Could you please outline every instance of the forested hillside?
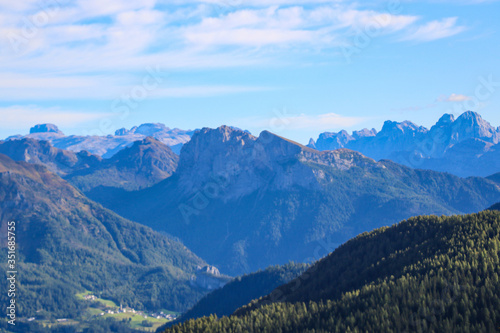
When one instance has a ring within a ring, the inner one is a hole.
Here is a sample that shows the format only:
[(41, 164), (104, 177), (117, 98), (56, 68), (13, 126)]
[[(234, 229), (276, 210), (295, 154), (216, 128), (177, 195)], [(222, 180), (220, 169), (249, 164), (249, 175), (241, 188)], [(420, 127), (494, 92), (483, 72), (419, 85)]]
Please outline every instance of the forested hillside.
[[(190, 285), (189, 281), (197, 266), (206, 264), (181, 244), (144, 226), (124, 219), (88, 199), (65, 181), (42, 166), (14, 161), (0, 153), (0, 222), (2, 230), (6, 230), (7, 221), (15, 221), (18, 256), (19, 286), (19, 298), (18, 317), (36, 316), (40, 318), (73, 318), (78, 316), (83, 304), (75, 298), (76, 292), (91, 291), (103, 297), (137, 309), (168, 309), (182, 311), (193, 305), (206, 292)], [(0, 303), (7, 304), (7, 293), (0, 293)], [(5, 277), (6, 265), (6, 261), (0, 265), (0, 270)], [(7, 237), (2, 237), (1, 244), (5, 249)]]
[(188, 321), (182, 325), (170, 328), (166, 332), (379, 332), (494, 332), (500, 330), (500, 261), (500, 212), (485, 211), (477, 214), (449, 217), (423, 216), (410, 219), (394, 226), (365, 233), (346, 243), (290, 283), (278, 288), (269, 295), (237, 311), (235, 315), (219, 319), (211, 317)]
[(204, 297), (191, 309), (181, 316), (179, 321), (183, 322), (189, 319), (207, 316), (214, 314), (218, 316), (230, 315), (240, 307), (248, 304), (251, 300), (259, 298), (266, 295), (279, 286), (289, 282), (305, 271), (310, 266), (306, 264), (300, 264), (290, 263), (282, 266), (273, 266), (263, 270), (236, 278), (225, 286), (212, 292)]

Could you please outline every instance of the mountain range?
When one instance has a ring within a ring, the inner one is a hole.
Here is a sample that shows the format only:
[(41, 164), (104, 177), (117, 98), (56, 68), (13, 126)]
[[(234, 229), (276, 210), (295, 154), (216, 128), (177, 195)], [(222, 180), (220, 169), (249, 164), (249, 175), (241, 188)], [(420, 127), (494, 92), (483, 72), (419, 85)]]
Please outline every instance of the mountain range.
[(123, 216), (178, 237), (193, 251), (228, 274), (237, 275), (290, 261), (303, 262), (321, 257), (357, 234), (395, 223), (403, 219), (422, 214), (448, 215), (480, 211), (500, 200), (500, 186), (495, 180), (476, 177), (464, 179), (450, 174), (427, 170), (412, 169), (387, 160), (376, 161), (352, 150), (318, 151), (265, 131), (258, 137), (237, 129), (224, 126), (216, 129), (205, 128), (195, 133), (190, 141), (183, 146), (176, 172), (170, 177), (149, 188), (133, 192), (101, 187), (88, 192), (89, 197)]
[[(476, 112), (468, 111), (456, 118), (451, 114), (445, 114), (429, 129), (407, 121), (402, 122), (386, 121), (380, 131), (365, 129), (350, 134), (346, 131), (321, 133), (316, 141), (312, 139), (307, 146), (321, 151), (345, 148), (357, 151), (376, 160), (387, 159), (414, 168), (427, 169), (455, 174), (461, 177), (476, 176), (486, 177), (500, 170), (500, 127), (494, 128)], [(24, 136), (20, 135), (11, 136), (5, 140), (16, 140), (26, 138), (49, 141), (54, 147), (72, 151), (76, 153), (84, 150), (104, 158), (109, 158), (124, 148), (131, 146), (133, 142), (142, 140), (149, 136), (153, 137), (167, 145), (178, 155), (183, 145), (189, 141), (195, 131), (171, 129), (160, 123), (147, 123), (127, 129), (123, 128), (116, 131), (114, 135), (99, 136), (95, 135), (87, 136), (65, 136), (54, 124), (40, 124), (30, 128), (30, 134)]]
[(142, 140), (148, 137), (152, 137), (169, 146), (174, 152), (178, 154), (183, 144), (189, 141), (194, 131), (177, 129), (178, 128), (171, 129), (160, 123), (147, 123), (139, 126), (135, 126), (129, 130), (123, 128), (116, 131), (114, 135), (87, 135), (83, 136), (73, 135), (67, 136), (53, 124), (38, 124), (31, 128), (29, 135), (16, 135), (8, 137), (5, 141), (29, 138), (44, 141), (49, 141), (54, 147), (75, 152), (76, 153), (84, 150), (92, 154), (100, 156), (104, 158), (109, 158), (121, 150), (132, 145), (133, 142)]
[(322, 151), (346, 148), (357, 151), (376, 160), (388, 159), (400, 164), (414, 168), (427, 169), (451, 173), (462, 177), (475, 176), (485, 177), (500, 171), (500, 127), (494, 128), (477, 113), (470, 111), (464, 113), (457, 118), (450, 114), (443, 115), (436, 124), (429, 129), (415, 124), (409, 121), (400, 122), (386, 121), (379, 133), (376, 129), (355, 131), (351, 135), (345, 131), (335, 132), (327, 132), (320, 134), (315, 142), (312, 138), (308, 146)]

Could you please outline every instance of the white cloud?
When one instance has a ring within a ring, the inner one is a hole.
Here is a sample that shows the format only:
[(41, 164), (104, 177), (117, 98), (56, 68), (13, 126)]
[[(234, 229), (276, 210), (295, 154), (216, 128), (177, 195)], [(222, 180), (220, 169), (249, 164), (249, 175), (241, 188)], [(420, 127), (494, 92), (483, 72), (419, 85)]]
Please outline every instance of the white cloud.
[(448, 95), (443, 95), (439, 97), (438, 97), (437, 101), (440, 102), (462, 102), (467, 101), (473, 99), (470, 97), (462, 94), (458, 94), (452, 93), (451, 95), (447, 96)]
[(444, 18), (446, 19), (432, 21), (424, 25), (417, 28), (412, 32), (402, 38), (402, 40), (417, 41), (424, 42), (436, 40), (452, 36), (464, 31), (466, 28), (463, 26), (457, 26), (457, 17), (452, 17), (450, 18)]
[(57, 108), (42, 108), (35, 106), (11, 106), (9, 107), (1, 107), (0, 110), (0, 128), (9, 130), (16, 129), (24, 129), (38, 123), (56, 123), (60, 126), (65, 127), (71, 127), (79, 124), (96, 120), (115, 115), (111, 113), (97, 113), (81, 112), (69, 110), (61, 110)]
[(306, 47), (311, 46), (328, 47), (337, 46), (343, 43), (341, 35), (345, 33), (345, 29), (364, 29), (368, 27), (377, 29), (381, 32), (393, 32), (402, 30), (419, 19), (415, 16), (393, 15), (386, 13), (369, 10), (359, 10), (341, 6), (325, 6), (309, 9), (300, 6), (281, 8), (277, 6), (272, 6), (262, 9), (242, 9), (223, 15), (203, 19), (200, 24), (183, 28), (185, 39), (192, 44), (200, 46), (217, 46), (224, 45), (258, 47), (269, 45), (274, 46), (291, 46)]

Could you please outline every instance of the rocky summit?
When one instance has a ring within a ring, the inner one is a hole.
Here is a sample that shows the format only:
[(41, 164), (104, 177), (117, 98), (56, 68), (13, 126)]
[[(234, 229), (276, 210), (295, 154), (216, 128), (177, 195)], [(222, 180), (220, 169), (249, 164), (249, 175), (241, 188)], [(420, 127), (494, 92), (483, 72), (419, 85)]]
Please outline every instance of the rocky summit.
[(39, 133), (52, 133), (63, 134), (58, 128), (56, 125), (52, 124), (38, 124), (40, 125), (36, 125), (30, 129), (30, 134)]

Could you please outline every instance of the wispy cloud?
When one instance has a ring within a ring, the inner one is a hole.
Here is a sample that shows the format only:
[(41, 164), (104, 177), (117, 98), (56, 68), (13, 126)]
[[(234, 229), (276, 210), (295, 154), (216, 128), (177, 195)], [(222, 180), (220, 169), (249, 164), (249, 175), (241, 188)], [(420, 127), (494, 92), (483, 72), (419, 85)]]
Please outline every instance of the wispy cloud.
[(462, 32), (466, 29), (466, 27), (457, 25), (458, 17), (453, 17), (449, 18), (444, 18), (446, 19), (432, 21), (422, 26), (418, 27), (407, 35), (401, 39), (403, 40), (425, 42), (432, 41), (453, 36)]

